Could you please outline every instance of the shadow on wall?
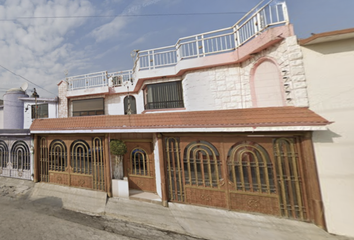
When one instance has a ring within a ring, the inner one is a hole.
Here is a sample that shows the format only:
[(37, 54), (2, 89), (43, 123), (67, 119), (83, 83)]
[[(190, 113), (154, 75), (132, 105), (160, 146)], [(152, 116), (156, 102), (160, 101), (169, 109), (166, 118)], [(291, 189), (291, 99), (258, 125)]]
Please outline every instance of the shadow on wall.
[(353, 40), (351, 39), (346, 39), (338, 41), (323, 43), (311, 45), (306, 45), (302, 47), (304, 47), (317, 52), (324, 55), (330, 54), (345, 53), (352, 51), (354, 51), (354, 47)]
[(343, 137), (342, 136), (330, 130), (325, 130), (327, 131), (322, 131), (314, 132), (313, 135), (313, 142), (316, 143), (331, 143), (335, 142), (332, 140), (335, 138)]

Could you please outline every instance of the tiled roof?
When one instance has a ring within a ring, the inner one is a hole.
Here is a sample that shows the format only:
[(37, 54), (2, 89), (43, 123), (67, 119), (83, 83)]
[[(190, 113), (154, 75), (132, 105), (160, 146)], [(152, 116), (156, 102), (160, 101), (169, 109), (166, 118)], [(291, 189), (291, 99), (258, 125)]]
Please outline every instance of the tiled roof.
[(256, 127), (295, 126), (325, 126), (330, 122), (318, 115), (307, 108), (291, 107), (272, 107), (268, 108), (255, 108), (227, 110), (205, 111), (194, 111), (176, 112), (126, 115), (110, 115), (92, 116), (46, 119), (36, 119), (31, 126), (31, 131), (69, 130), (86, 130), (109, 129), (125, 129), (186, 128), (206, 128), (249, 127)]

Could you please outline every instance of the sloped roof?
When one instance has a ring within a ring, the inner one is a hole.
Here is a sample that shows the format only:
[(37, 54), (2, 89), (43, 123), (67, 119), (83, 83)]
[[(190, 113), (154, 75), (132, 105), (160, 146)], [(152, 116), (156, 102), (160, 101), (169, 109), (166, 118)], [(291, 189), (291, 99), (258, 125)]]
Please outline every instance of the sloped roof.
[(331, 123), (307, 108), (291, 107), (270, 107), (268, 108), (256, 108), (227, 110), (207, 111), (194, 111), (176, 112), (126, 115), (112, 115), (90, 116), (64, 118), (44, 119), (36, 119), (31, 126), (31, 131), (71, 130), (87, 130), (120, 129), (146, 129), (197, 128), (221, 128), (256, 127), (293, 126), (324, 126)]
[(354, 28), (350, 28), (348, 29), (339, 30), (335, 31), (325, 32), (317, 34), (314, 34), (310, 37), (305, 39), (301, 39), (299, 40), (299, 44), (303, 46), (308, 45), (325, 42), (337, 41), (339, 40), (350, 39), (354, 38)]

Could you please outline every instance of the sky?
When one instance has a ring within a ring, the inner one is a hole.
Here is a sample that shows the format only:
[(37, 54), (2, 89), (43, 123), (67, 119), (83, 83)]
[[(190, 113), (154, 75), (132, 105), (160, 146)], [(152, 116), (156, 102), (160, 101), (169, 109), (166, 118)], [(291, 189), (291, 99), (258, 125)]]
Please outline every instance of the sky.
[[(178, 38), (232, 26), (246, 13), (258, 4), (261, 0), (92, 0), (0, 0), (0, 100), (9, 88), (19, 88), (27, 79), (29, 86), (27, 92), (30, 96), (34, 86), (40, 96), (53, 98), (58, 95), (57, 84), (67, 75), (72, 76), (103, 71), (113, 72), (130, 69), (134, 66), (130, 53), (135, 49), (143, 50), (167, 46), (176, 44)], [(290, 23), (294, 25), (295, 33), (300, 39), (310, 37), (312, 33), (318, 33), (354, 27), (354, 0), (286, 0), (290, 19)]]

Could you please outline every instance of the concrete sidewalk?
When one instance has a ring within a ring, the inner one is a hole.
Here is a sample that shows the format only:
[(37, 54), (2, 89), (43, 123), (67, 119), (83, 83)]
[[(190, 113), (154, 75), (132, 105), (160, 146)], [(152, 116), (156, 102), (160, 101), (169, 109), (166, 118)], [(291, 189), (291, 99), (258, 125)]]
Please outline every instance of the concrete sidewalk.
[(57, 198), (63, 208), (95, 215), (103, 215), (107, 218), (113, 218), (143, 224), (166, 231), (170, 231), (204, 239), (259, 240), (257, 239), (287, 240), (354, 240), (354, 238), (350, 238), (339, 236), (333, 236), (313, 224), (290, 220), (264, 215), (242, 213), (218, 209), (181, 204), (169, 203), (169, 207), (163, 207), (158, 196), (154, 194), (145, 193), (141, 194), (132, 192), (130, 199), (118, 198), (106, 198), (106, 194), (93, 197), (92, 190), (73, 188), (52, 184), (34, 183), (30, 181), (10, 178), (0, 177), (0, 196), (8, 197), (14, 199), (41, 200)]
[(108, 217), (112, 217), (131, 222), (144, 224), (158, 228), (205, 239), (256, 240), (262, 239), (283, 240), (339, 240), (352, 239), (344, 237), (331, 235), (313, 224), (297, 221), (279, 218), (271, 216), (242, 213), (218, 209), (188, 205), (184, 204), (169, 203), (169, 207), (164, 207), (157, 204), (144, 202), (128, 199), (110, 198), (106, 204), (105, 215)]

